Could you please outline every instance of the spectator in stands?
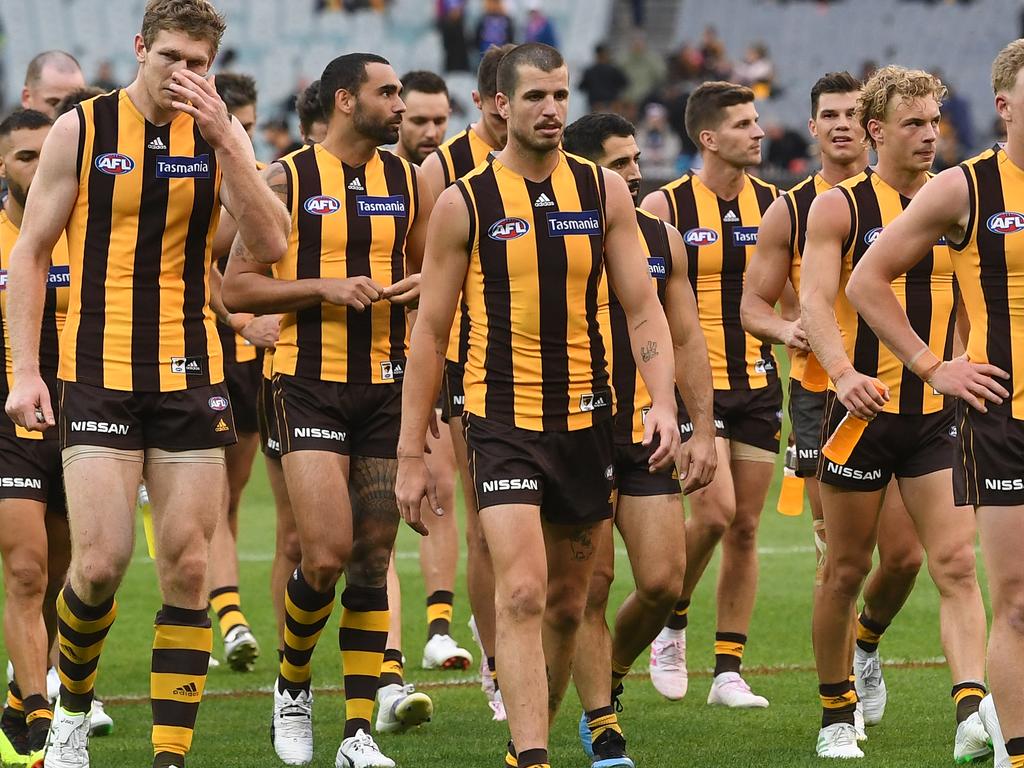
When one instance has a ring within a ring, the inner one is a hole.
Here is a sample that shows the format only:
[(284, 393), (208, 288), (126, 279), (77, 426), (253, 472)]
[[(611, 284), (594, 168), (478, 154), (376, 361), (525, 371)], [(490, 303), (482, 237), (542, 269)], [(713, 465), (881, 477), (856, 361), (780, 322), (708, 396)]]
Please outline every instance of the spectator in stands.
[(666, 75), (666, 67), (664, 59), (649, 49), (645, 33), (638, 30), (631, 35), (630, 45), (624, 57), (620, 60), (619, 65), (626, 76), (629, 84), (622, 96), (627, 103), (628, 112), (627, 117), (632, 119), (651, 94), (662, 82)]
[(56, 108), (64, 97), (71, 92), (84, 87), (86, 83), (79, 63), (71, 54), (58, 50), (51, 50), (39, 54), (32, 59), (27, 68), (24, 85), (21, 96), (21, 107), (28, 109), (34, 109), (44, 113), (52, 119), (56, 118)]
[(708, 24), (703, 33), (700, 48), (702, 69), (701, 76), (703, 80), (732, 80), (732, 66), (729, 60), (725, 44), (718, 35), (716, 28)]
[(261, 128), (263, 141), (269, 145), (274, 159), (282, 157), (304, 146), (292, 137), (287, 120), (280, 118), (274, 118), (264, 123)]
[(948, 90), (942, 105), (942, 123), (953, 125), (958, 141), (958, 146), (961, 152), (965, 153), (980, 148), (975, 146), (975, 137), (970, 104), (953, 86), (939, 69), (933, 69), (933, 73), (941, 80)]
[(637, 131), (637, 143), (642, 154), (644, 175), (653, 179), (671, 179), (677, 177), (679, 170), (678, 166), (681, 150), (681, 141), (671, 128), (668, 121), (668, 111), (663, 105), (656, 103), (649, 103), (646, 108)]
[(771, 168), (796, 175), (803, 174), (807, 165), (809, 145), (803, 134), (790, 127), (786, 127), (772, 120), (765, 128), (765, 140), (767, 147), (764, 157), (765, 164)]
[(736, 81), (751, 88), (754, 92), (756, 99), (761, 100), (769, 98), (772, 94), (774, 75), (774, 65), (770, 57), (767, 46), (762, 42), (756, 42), (748, 46), (743, 59), (734, 69), (733, 76)]
[(466, 0), (437, 0), (437, 24), (441, 37), (445, 55), (444, 68), (445, 72), (469, 71), (468, 50), (465, 31), (465, 16)]
[(667, 66), (667, 81), (670, 86), (679, 85), (690, 87), (699, 81), (701, 72), (703, 68), (703, 57), (699, 49), (688, 43), (684, 42), (677, 51), (668, 57)]
[(595, 62), (586, 68), (578, 87), (587, 97), (590, 112), (618, 112), (620, 108), (618, 103), (629, 82), (623, 70), (612, 62), (608, 46), (604, 43), (599, 43), (595, 48)]
[(954, 123), (943, 120), (940, 126), (939, 135), (936, 148), (936, 155), (933, 164), (932, 171), (936, 173), (956, 165), (966, 156), (965, 148), (959, 137)]
[(528, 13), (524, 36), (524, 43), (536, 42), (558, 48), (558, 42), (553, 23), (543, 10), (541, 0), (528, 0), (527, 5)]
[(499, 47), (514, 42), (515, 38), (513, 21), (506, 11), (503, 0), (484, 0), (484, 11), (477, 24), (476, 39), (478, 53), (482, 56), (492, 46)]
[(114, 74), (112, 62), (108, 59), (104, 59), (99, 63), (96, 75), (92, 80), (92, 84), (101, 90), (101, 92), (109, 92), (121, 87)]
[(74, 90), (65, 96), (58, 105), (56, 109), (56, 114), (58, 117), (70, 111), (83, 101), (108, 92), (114, 88), (107, 89), (94, 85)]

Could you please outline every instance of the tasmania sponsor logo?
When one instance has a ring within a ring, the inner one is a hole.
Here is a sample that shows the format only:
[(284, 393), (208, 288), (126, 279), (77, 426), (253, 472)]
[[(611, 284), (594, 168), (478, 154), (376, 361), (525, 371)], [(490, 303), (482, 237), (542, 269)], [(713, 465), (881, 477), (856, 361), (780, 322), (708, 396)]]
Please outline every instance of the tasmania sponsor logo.
[(78, 421), (72, 420), (70, 429), (74, 432), (88, 432), (123, 435), (127, 435), (131, 425), (108, 422), (101, 422), (89, 420)]
[(697, 247), (711, 245), (717, 242), (719, 238), (718, 232), (710, 228), (698, 227), (687, 230), (684, 236), (684, 241), (686, 245)]
[(985, 478), (985, 489), (999, 491), (1019, 491), (1024, 490), (1024, 478)]
[(561, 237), (575, 235), (601, 235), (601, 223), (596, 209), (578, 212), (551, 212), (547, 214), (548, 233), (550, 237)]
[(341, 204), (336, 198), (325, 195), (318, 195), (309, 198), (305, 201), (303, 206), (307, 213), (314, 215), (321, 216), (332, 214), (340, 210)]
[(97, 170), (109, 175), (121, 175), (131, 172), (135, 167), (135, 161), (130, 157), (126, 155), (118, 153), (105, 153), (95, 159), (94, 164)]
[(883, 230), (883, 227), (875, 227), (865, 233), (864, 238), (864, 242), (869, 246), (875, 242)]
[(522, 490), (531, 490), (535, 491), (539, 490), (539, 480), (531, 478), (514, 478), (508, 479), (507, 478), (482, 482), (482, 492), (487, 493), (499, 491)]
[(746, 246), (752, 246), (757, 244), (758, 238), (758, 227), (753, 227), (736, 226), (732, 230), (732, 237), (733, 245), (737, 247)]
[(346, 440), (347, 432), (315, 427), (295, 427), (293, 430), (293, 436), (297, 438), (311, 438), (331, 440), (342, 442)]
[(581, 412), (590, 412), (602, 408), (610, 406), (610, 394), (606, 392), (602, 393), (586, 393), (581, 395), (579, 408)]
[(506, 241), (516, 239), (525, 235), (529, 232), (530, 226), (528, 222), (521, 218), (517, 217), (506, 217), (493, 223), (488, 230), (488, 237), (497, 241)]
[(219, 412), (226, 410), (229, 404), (228, 400), (222, 396), (211, 396), (208, 401), (208, 406), (213, 410)]
[(59, 266), (50, 266), (47, 277), (47, 288), (53, 288), (68, 287), (70, 284), (70, 268), (66, 265)]
[(42, 489), (42, 480), (37, 478), (15, 477), (5, 477), (0, 477), (0, 488), (11, 488)]
[(390, 381), (401, 380), (404, 375), (404, 360), (394, 360), (392, 361), (383, 361), (380, 363), (381, 367), (381, 375), (383, 380)]
[(208, 153), (196, 156), (157, 156), (155, 174), (157, 178), (195, 178), (208, 179), (211, 175), (211, 165)]
[(1009, 211), (1005, 211), (991, 215), (987, 221), (987, 228), (994, 233), (1006, 235), (1024, 231), (1024, 214)]
[(878, 469), (863, 470), (842, 465), (829, 461), (827, 465), (828, 471), (841, 477), (858, 480), (877, 480), (882, 478), (882, 471), (879, 467)]
[(660, 280), (664, 280), (667, 276), (666, 258), (653, 256), (648, 258), (649, 273), (651, 278)]
[(406, 205), (406, 198), (402, 195), (378, 196), (359, 195), (356, 199), (357, 214), (362, 217), (377, 216), (403, 217), (407, 216)]

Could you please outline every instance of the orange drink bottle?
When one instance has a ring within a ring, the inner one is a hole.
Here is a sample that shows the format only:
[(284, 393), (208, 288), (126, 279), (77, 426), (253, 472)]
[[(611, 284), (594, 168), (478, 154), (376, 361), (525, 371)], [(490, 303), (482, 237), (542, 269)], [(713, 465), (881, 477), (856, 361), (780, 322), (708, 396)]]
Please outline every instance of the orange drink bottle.
[(804, 503), (804, 479), (796, 475), (797, 454), (795, 446), (791, 445), (786, 449), (783, 479), (777, 505), (777, 512), (785, 516), (798, 516), (802, 514)]

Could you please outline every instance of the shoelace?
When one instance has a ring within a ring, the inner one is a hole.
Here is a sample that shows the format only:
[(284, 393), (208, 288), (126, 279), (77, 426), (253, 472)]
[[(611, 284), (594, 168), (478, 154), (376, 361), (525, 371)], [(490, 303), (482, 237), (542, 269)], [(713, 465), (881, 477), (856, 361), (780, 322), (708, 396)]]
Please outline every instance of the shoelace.
[(836, 728), (831, 734), (830, 745), (835, 746), (850, 746), (856, 744), (856, 734), (855, 729), (847, 728)]
[(284, 705), (277, 714), (282, 718), (304, 718), (309, 719), (311, 714), (307, 705), (297, 702)]
[(674, 641), (666, 645), (662, 650), (658, 657), (659, 666), (672, 671), (681, 668), (684, 652), (681, 643)]
[(863, 669), (861, 679), (862, 684), (866, 687), (878, 687), (880, 684), (880, 664), (878, 658), (874, 656), (869, 656), (866, 660)]
[(369, 752), (379, 752), (379, 749), (370, 735), (361, 731), (353, 738), (352, 747), (352, 751), (360, 753)]
[(723, 683), (722, 688), (735, 689), (745, 693), (751, 693), (752, 691), (750, 687), (743, 678), (737, 678)]

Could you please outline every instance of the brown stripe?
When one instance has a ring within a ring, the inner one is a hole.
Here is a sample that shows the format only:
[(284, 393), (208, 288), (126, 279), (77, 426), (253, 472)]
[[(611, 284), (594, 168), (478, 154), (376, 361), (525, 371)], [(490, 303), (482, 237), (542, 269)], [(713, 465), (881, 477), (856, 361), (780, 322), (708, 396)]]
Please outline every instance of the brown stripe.
[[(291, 156), (297, 177), (293, 182), (298, 194), (298, 212), (297, 217), (298, 243), (296, 261), (296, 279), (320, 278), (322, 243), (322, 228), (326, 217), (303, 215), (302, 205), (305, 200), (323, 193), (315, 149), (311, 146)], [(322, 316), (322, 305), (317, 304), (295, 312), (297, 357), (294, 375), (316, 379), (320, 379), (322, 368), (323, 323)]]
[[(356, 200), (357, 195), (349, 192), (347, 187), (358, 178), (361, 187), (367, 189), (365, 166), (355, 169), (343, 163), (345, 192), (343, 203), (346, 207), (345, 263), (348, 277), (373, 276), (370, 255), (370, 244), (372, 237), (371, 217), (359, 216)], [(371, 352), (373, 339), (372, 316), (376, 309), (372, 307), (362, 312), (348, 306), (346, 310), (345, 331), (347, 338), (347, 372), (344, 377), (348, 381), (372, 381)]]
[(976, 163), (974, 167), (978, 185), (978, 205), (976, 245), (980, 263), (979, 281), (984, 298), (988, 324), (987, 345), (988, 363), (998, 367), (1010, 374), (1009, 380), (1013, 381), (1013, 363), (1009, 301), (1008, 270), (1004, 236), (993, 232), (984, 224), (993, 214), (1005, 211), (1005, 205), (997, 153), (990, 158)]
[(151, 666), (151, 673), (167, 673), (198, 676), (205, 676), (208, 670), (210, 653), (202, 650), (184, 648), (170, 649), (162, 648), (153, 650)]
[[(410, 187), (403, 162), (389, 152), (378, 151), (384, 162), (384, 174), (388, 195), (402, 194), (409, 202), (406, 218), (394, 217), (395, 235), (391, 255), (391, 283), (397, 282), (405, 277), (406, 262), (405, 257), (406, 239), (414, 219), (414, 212), (419, 210), (418, 190), (415, 181), (415, 167), (411, 171), (413, 183)], [(390, 349), (389, 356), (391, 361), (405, 361), (407, 352), (406, 345), (406, 311), (401, 305), (389, 303), (385, 306), (390, 307)]]
[[(868, 232), (883, 225), (882, 215), (877, 195), (871, 182), (871, 172), (869, 171), (862, 182), (853, 187), (850, 195), (856, 215), (857, 229), (851, 232), (852, 262), (851, 267), (855, 268), (868, 248), (865, 237)], [(879, 342), (877, 337), (864, 319), (858, 313), (856, 334), (854, 344), (853, 365), (858, 372), (870, 376), (877, 376), (879, 356)]]

